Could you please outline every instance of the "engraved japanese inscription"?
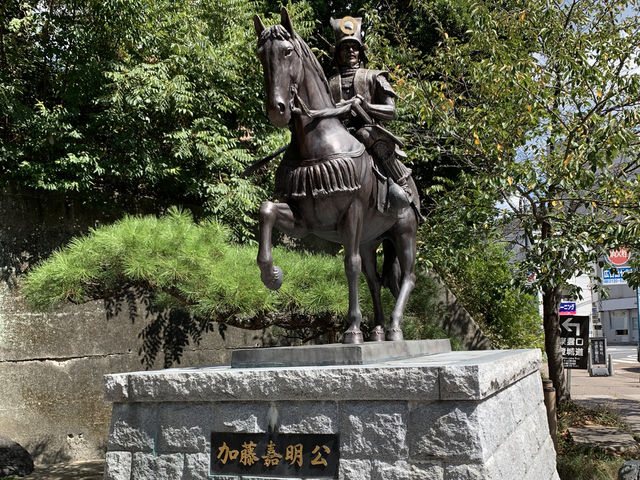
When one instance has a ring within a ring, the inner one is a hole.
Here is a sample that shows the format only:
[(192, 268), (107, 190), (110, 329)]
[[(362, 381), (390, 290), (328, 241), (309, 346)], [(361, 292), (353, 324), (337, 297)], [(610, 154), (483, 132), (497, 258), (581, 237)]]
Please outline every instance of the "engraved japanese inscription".
[(323, 479), (337, 479), (339, 460), (339, 436), (334, 434), (235, 433), (222, 432), (213, 432), (211, 446), (211, 474), (250, 475)]

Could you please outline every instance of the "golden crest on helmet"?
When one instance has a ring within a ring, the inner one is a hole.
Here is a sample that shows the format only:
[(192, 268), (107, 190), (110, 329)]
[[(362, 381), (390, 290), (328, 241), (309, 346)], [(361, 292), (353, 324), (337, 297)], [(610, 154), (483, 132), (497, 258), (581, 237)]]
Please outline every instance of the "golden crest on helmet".
[(346, 35), (353, 35), (357, 32), (358, 28), (358, 23), (355, 18), (350, 16), (346, 16), (340, 20), (340, 30)]

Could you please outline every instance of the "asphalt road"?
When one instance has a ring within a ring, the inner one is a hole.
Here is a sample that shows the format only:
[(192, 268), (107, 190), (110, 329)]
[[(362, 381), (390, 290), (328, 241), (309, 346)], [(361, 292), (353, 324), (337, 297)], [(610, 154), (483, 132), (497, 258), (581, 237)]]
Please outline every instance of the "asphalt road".
[(637, 346), (634, 345), (630, 346), (624, 345), (626, 346), (608, 346), (607, 351), (608, 354), (611, 354), (614, 365), (619, 363), (620, 364), (634, 364), (640, 366), (637, 361)]

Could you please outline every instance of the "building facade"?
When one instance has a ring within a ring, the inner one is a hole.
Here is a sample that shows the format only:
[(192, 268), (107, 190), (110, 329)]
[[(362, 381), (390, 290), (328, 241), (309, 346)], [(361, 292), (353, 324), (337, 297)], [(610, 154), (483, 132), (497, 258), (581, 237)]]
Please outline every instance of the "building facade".
[(637, 291), (629, 286), (623, 278), (624, 272), (630, 269), (628, 263), (630, 256), (624, 248), (611, 253), (606, 259), (606, 264), (603, 268), (597, 267), (597, 271), (609, 295), (601, 295), (594, 291), (594, 312), (596, 317), (594, 325), (601, 325), (602, 332), (609, 344), (637, 344), (639, 337), (638, 324), (639, 326)]

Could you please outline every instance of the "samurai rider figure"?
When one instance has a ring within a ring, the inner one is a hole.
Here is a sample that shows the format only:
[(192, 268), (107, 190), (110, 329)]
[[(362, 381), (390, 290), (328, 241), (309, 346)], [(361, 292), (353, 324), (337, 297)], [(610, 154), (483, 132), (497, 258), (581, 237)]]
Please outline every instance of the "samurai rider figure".
[(361, 19), (348, 16), (341, 19), (331, 19), (331, 25), (334, 30), (336, 41), (333, 59), (339, 72), (328, 80), (334, 104), (339, 105), (345, 102), (353, 103), (351, 111), (343, 120), (343, 124), (362, 143), (373, 158), (377, 176), (386, 179), (387, 187), (386, 210), (393, 213), (411, 204), (416, 212), (419, 220), (424, 220), (419, 211), (419, 203), (413, 182), (408, 183), (412, 172), (401, 162), (407, 155), (400, 149), (403, 141), (381, 126), (379, 122), (394, 119), (396, 114), (395, 100), (397, 96), (388, 81), (388, 71), (366, 69), (367, 59), (361, 33)]

